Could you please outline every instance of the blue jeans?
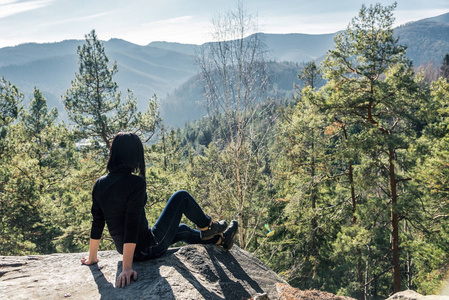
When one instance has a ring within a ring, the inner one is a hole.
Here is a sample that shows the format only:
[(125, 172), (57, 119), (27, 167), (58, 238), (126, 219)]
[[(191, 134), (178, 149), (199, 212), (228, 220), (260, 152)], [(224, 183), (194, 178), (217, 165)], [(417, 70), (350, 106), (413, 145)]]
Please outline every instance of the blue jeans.
[(145, 251), (135, 255), (135, 260), (145, 260), (155, 258), (162, 256), (171, 245), (180, 241), (190, 244), (209, 244), (218, 242), (218, 236), (208, 240), (201, 240), (200, 235), (200, 231), (192, 228), (184, 224), (180, 223), (183, 214), (190, 220), (200, 228), (210, 225), (211, 218), (205, 214), (199, 205), (189, 193), (183, 190), (180, 190), (173, 194), (168, 201), (163, 211), (151, 230), (156, 244), (148, 246)]

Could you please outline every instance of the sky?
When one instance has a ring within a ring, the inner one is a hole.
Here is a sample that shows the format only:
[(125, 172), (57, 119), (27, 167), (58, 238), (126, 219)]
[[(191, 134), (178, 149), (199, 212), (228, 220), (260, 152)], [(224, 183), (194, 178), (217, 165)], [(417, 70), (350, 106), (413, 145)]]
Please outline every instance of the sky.
[[(0, 48), (30, 42), (45, 43), (73, 39), (83, 39), (86, 34), (95, 29), (98, 37), (102, 40), (118, 38), (140, 45), (146, 45), (153, 41), (163, 41), (196, 44), (200, 44), (210, 41), (212, 29), (211, 20), (219, 14), (224, 13), (237, 6), (237, 1), (229, 0), (59, 0), (0, 0)], [(351, 19), (357, 15), (362, 4), (369, 5), (377, 3), (384, 5), (390, 5), (395, 1), (373, 0), (247, 0), (242, 1), (248, 12), (257, 16), (261, 33), (301, 33), (314, 34), (333, 33), (346, 28)], [(397, 7), (394, 13), (396, 19), (395, 26), (425, 18), (440, 15), (449, 12), (449, 0), (397, 0)]]

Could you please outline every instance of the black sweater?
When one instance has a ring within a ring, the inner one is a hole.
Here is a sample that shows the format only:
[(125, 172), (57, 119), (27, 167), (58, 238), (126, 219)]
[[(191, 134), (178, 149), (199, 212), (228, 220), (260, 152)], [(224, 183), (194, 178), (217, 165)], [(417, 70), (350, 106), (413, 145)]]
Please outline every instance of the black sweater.
[(91, 212), (93, 217), (92, 223), (91, 234), (91, 239), (100, 239), (106, 222), (111, 236), (119, 253), (123, 255), (123, 243), (136, 243), (136, 248), (135, 253), (143, 249), (150, 244), (155, 243), (145, 215), (144, 207), (147, 201), (146, 186), (145, 179), (139, 176), (133, 175), (126, 171), (110, 172), (109, 174), (98, 179), (94, 186), (92, 193), (92, 200), (93, 200)]

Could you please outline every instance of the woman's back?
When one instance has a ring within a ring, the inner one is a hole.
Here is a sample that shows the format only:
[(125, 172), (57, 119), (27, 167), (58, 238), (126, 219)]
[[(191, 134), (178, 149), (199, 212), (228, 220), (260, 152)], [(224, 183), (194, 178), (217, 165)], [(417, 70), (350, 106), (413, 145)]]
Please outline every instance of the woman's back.
[(93, 232), (93, 236), (100, 236), (104, 226), (104, 221), (106, 221), (109, 231), (119, 253), (123, 253), (123, 243), (137, 243), (136, 248), (138, 249), (148, 243), (149, 235), (149, 228), (144, 209), (147, 200), (145, 179), (139, 176), (133, 175), (128, 171), (124, 170), (122, 171), (118, 170), (110, 173), (98, 179), (92, 192), (93, 204), (92, 208), (93, 220), (92, 228)]

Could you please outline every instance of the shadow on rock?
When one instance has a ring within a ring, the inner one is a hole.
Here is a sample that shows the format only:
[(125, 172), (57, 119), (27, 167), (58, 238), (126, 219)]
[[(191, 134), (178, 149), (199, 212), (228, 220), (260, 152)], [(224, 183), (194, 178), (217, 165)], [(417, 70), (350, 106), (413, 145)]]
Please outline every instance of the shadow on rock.
[[(248, 288), (246, 288), (240, 283), (241, 282), (248, 285), (257, 293), (264, 293), (264, 292), (257, 282), (250, 277), (233, 255), (228, 252), (222, 250), (218, 251), (213, 248), (206, 248), (207, 251), (219, 276), (219, 281), (226, 299), (249, 298), (253, 296), (248, 293)], [(231, 275), (240, 282), (237, 282), (233, 281), (226, 273), (222, 266), (224, 266)]]
[[(211, 300), (218, 299), (241, 299), (243, 296), (247, 298), (250, 296), (244, 289), (242, 285), (238, 282), (233, 282), (228, 278), (224, 272), (218, 276), (209, 268), (205, 268), (204, 265), (198, 265), (202, 271), (196, 273), (200, 276), (205, 279), (205, 282), (209, 282), (213, 283), (218, 281), (221, 287), (221, 291), (215, 292), (211, 291), (207, 288), (196, 278), (192, 272), (191, 268), (188, 268), (182, 261), (178, 259), (174, 256), (172, 259), (175, 267), (178, 273), (182, 275), (198, 292), (205, 299)], [(226, 282), (231, 282), (231, 287), (230, 285), (228, 290)], [(209, 287), (211, 289), (210, 284)]]
[(101, 296), (101, 299), (107, 299), (107, 295), (111, 295), (114, 291), (114, 287), (112, 283), (108, 281), (101, 269), (103, 267), (97, 264), (96, 264), (94, 265), (90, 265), (89, 268), (91, 272), (96, 284), (97, 284), (98, 290)]

